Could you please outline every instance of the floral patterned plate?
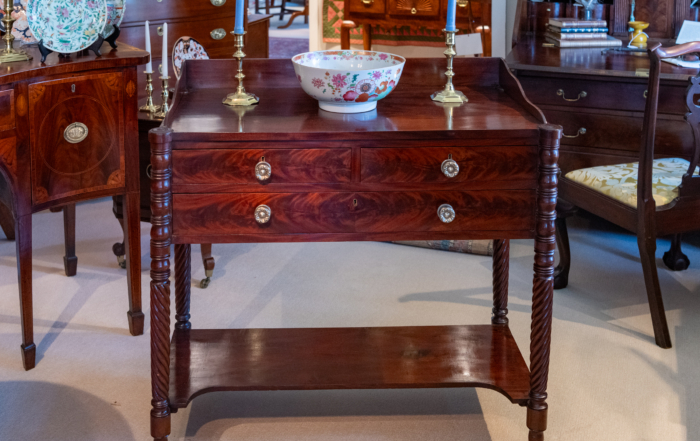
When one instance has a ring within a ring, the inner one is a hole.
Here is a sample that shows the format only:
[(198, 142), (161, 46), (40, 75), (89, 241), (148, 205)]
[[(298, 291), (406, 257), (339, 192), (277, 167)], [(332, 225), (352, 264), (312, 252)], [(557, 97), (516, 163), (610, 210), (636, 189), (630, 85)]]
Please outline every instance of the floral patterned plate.
[(37, 40), (42, 41), (46, 48), (59, 53), (71, 53), (80, 51), (87, 48), (96, 41), (106, 24), (107, 7), (106, 0), (33, 0), (28, 4), (27, 15), (30, 28)]
[(172, 57), (173, 67), (177, 79), (180, 78), (183, 61), (191, 59), (209, 59), (209, 55), (202, 45), (194, 39), (190, 37), (182, 37), (176, 41), (173, 47)]
[(402, 57), (382, 52), (366, 51), (336, 51), (311, 52), (297, 55), (292, 58), (296, 75), (304, 91), (319, 101), (319, 107), (325, 111), (340, 113), (355, 113), (371, 111), (377, 107), (377, 101), (387, 96), (398, 84), (406, 60)]
[(114, 31), (114, 26), (120, 26), (124, 16), (126, 4), (125, 0), (107, 0), (107, 18), (105, 26), (102, 35), (105, 38), (109, 37)]

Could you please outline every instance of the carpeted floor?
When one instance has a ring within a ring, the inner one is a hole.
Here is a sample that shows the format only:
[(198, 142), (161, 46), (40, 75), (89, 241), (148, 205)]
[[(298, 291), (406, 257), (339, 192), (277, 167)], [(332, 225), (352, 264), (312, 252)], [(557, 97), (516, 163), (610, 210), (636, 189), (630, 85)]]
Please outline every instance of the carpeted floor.
[(271, 38), (269, 40), (269, 52), (270, 58), (281, 58), (290, 59), (295, 55), (302, 53), (309, 52), (309, 39), (287, 38)]
[[(691, 261), (691, 269), (677, 273), (667, 271), (659, 259), (669, 243), (660, 239), (657, 258), (674, 348), (666, 351), (655, 347), (635, 238), (597, 220), (579, 219), (571, 227), (573, 262), (570, 287), (555, 294), (549, 389), (549, 441), (665, 441), (698, 440), (700, 435), (700, 238), (695, 235), (685, 249)], [(117, 266), (110, 246), (122, 236), (107, 199), (78, 205), (78, 275), (67, 279), (62, 268), (62, 215), (45, 212), (34, 215), (34, 258), (35, 324), (38, 364), (30, 373), (22, 369), (19, 347), (21, 341), (14, 243), (0, 239), (0, 437), (1, 441), (144, 441), (149, 439), (150, 383), (149, 336), (131, 337), (127, 330), (126, 273)], [(217, 268), (211, 285), (206, 291), (193, 286), (192, 321), (194, 328), (364, 326), (490, 323), (491, 258), (378, 243), (279, 244), (214, 246)], [(188, 408), (172, 415), (172, 440), (302, 441), (506, 441), (527, 439), (524, 410), (492, 390), (443, 389), (437, 390), (212, 393), (195, 399)], [(510, 314), (512, 330), (523, 352), (528, 355), (532, 269), (532, 241), (514, 241), (512, 249)], [(142, 224), (143, 291), (148, 293), (148, 224)], [(204, 275), (200, 262), (194, 258), (193, 285)]]

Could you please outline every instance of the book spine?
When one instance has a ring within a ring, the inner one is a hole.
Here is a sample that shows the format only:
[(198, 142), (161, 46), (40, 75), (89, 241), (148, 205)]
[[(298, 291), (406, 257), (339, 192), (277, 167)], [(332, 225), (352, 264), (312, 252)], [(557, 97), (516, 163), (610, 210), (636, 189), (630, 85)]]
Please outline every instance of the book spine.
[(581, 28), (561, 28), (549, 25), (551, 28), (556, 29), (556, 32), (567, 33), (608, 33), (608, 28), (601, 27)]
[(606, 39), (607, 34), (603, 33), (576, 33), (570, 34), (564, 33), (548, 32), (554, 37), (563, 40), (575, 40)]
[(561, 40), (551, 37), (547, 36), (547, 39), (554, 43), (554, 44), (563, 48), (575, 48), (598, 47), (612, 47), (621, 46), (621, 41), (616, 39), (585, 40)]
[(597, 21), (587, 21), (573, 20), (569, 21), (565, 20), (550, 19), (548, 23), (563, 28), (575, 28), (598, 27), (607, 27), (607, 22), (599, 20)]

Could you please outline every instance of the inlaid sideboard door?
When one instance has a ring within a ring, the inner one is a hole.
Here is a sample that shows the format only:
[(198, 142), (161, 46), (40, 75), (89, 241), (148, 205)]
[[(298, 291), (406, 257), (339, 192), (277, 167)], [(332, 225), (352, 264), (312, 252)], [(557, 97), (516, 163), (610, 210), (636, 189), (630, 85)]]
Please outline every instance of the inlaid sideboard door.
[(124, 81), (122, 73), (105, 73), (37, 83), (29, 85), (32, 165), (33, 192), (32, 197), (34, 205), (78, 194), (124, 187), (124, 114), (120, 111), (115, 113), (114, 109), (123, 109), (123, 99)]

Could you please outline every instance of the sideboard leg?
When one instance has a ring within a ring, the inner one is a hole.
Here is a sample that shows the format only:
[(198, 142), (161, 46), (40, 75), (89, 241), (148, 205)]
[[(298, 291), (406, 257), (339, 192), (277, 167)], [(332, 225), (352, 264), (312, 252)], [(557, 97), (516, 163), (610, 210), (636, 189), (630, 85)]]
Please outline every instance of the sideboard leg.
[(152, 385), (151, 434), (155, 441), (166, 441), (171, 429), (170, 425), (171, 421), (169, 401), (170, 351), (170, 253), (172, 239), (171, 220), (171, 205), (172, 201), (171, 186), (172, 161), (171, 154), (171, 129), (160, 127), (149, 131), (149, 139), (151, 146), (151, 161), (152, 166), (151, 181), (151, 242), (150, 246), (151, 260), (151, 377)]
[(31, 214), (18, 218), (15, 224), (16, 251), (17, 255), (18, 275), (21, 316), (22, 340), (21, 351), (24, 369), (29, 370), (35, 368), (35, 360), (36, 348), (33, 338), (33, 316), (32, 293), (32, 221)]
[(64, 243), (65, 247), (64, 264), (64, 268), (66, 276), (71, 277), (76, 275), (78, 259), (75, 253), (76, 231), (76, 204), (69, 204), (63, 207), (64, 231)]
[(175, 290), (176, 316), (176, 329), (191, 329), (190, 316), (191, 275), (191, 245), (187, 244), (177, 244), (175, 247)]
[(363, 44), (364, 50), (372, 51), (372, 34), (371, 25), (370, 25), (366, 23), (364, 24), (363, 25)]
[(508, 303), (509, 254), (510, 244), (508, 239), (496, 239), (494, 243), (493, 268), (493, 295), (492, 324), (499, 325), (508, 325), (508, 320), (507, 315), (508, 311), (507, 307)]
[(547, 387), (551, 339), (555, 238), (555, 228), (557, 195), (559, 142), (561, 137), (561, 127), (553, 125), (541, 125), (540, 130), (539, 172), (537, 198), (537, 214), (535, 242), (535, 253), (532, 310), (530, 356), (530, 388), (527, 417), (527, 425), (530, 430), (529, 441), (543, 441), (547, 423)]
[(138, 192), (126, 194), (123, 199), (124, 209), (123, 216), (125, 236), (125, 246), (127, 254), (126, 264), (127, 268), (127, 277), (129, 297), (129, 307), (128, 316), (130, 333), (135, 336), (143, 334), (144, 324), (144, 315), (142, 311), (141, 298), (141, 283), (140, 212), (140, 198)]

